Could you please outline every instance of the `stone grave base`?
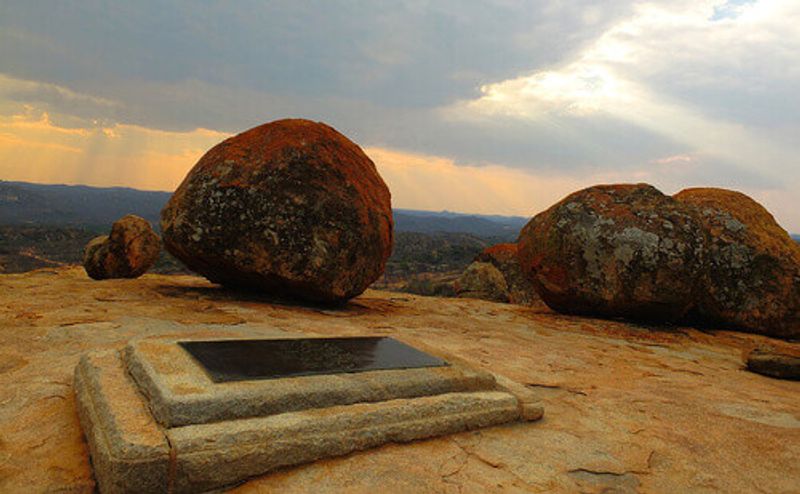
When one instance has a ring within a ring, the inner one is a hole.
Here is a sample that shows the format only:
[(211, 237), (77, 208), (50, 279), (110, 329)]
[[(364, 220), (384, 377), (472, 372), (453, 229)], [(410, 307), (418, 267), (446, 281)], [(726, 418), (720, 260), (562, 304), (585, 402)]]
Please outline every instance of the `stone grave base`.
[(202, 492), (234, 484), (275, 469), (371, 448), (390, 442), (405, 442), (517, 421), (540, 419), (544, 411), (525, 387), (498, 376), (472, 370), (450, 357), (448, 367), (393, 370), (214, 384), (199, 366), (172, 340), (150, 338), (133, 342), (122, 352), (100, 352), (84, 355), (75, 370), (75, 387), (79, 417), (87, 439), (100, 492)]

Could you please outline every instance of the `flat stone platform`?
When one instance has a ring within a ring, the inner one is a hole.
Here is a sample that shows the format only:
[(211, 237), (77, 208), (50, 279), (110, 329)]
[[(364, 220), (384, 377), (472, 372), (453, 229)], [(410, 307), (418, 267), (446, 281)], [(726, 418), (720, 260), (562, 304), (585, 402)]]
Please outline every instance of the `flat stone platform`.
[(483, 371), (474, 371), (459, 365), (440, 367), (331, 374), (279, 379), (214, 383), (192, 357), (172, 339), (147, 339), (133, 342), (126, 347), (123, 356), (130, 373), (148, 399), (153, 415), (162, 426), (169, 427), (212, 422), (227, 419), (254, 417), (313, 408), (319, 408), (363, 402), (374, 402), (455, 392), (494, 389), (495, 376)]
[(79, 416), (88, 441), (100, 492), (202, 492), (227, 486), (273, 470), (374, 447), (390, 442), (405, 442), (523, 420), (539, 420), (544, 412), (530, 390), (483, 371), (473, 371), (455, 359), (446, 366), (385, 370), (215, 383), (205, 369), (178, 343), (186, 340), (153, 337), (133, 340), (123, 351), (92, 352), (83, 356), (75, 370), (75, 389)]

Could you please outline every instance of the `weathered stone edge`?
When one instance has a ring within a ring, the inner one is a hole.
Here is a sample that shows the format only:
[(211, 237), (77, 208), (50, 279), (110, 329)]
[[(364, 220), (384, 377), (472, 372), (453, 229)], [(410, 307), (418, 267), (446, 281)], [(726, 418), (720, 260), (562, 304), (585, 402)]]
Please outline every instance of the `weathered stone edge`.
[[(485, 372), (492, 376), (496, 384), (495, 389), (508, 392), (516, 397), (519, 403), (520, 415), (521, 419), (527, 421), (534, 421), (542, 419), (544, 415), (544, 408), (538, 396), (526, 386), (500, 374)], [(414, 346), (421, 350), (444, 359), (452, 364), (460, 366), (468, 369), (474, 366), (462, 358), (440, 350), (423, 343), (414, 342)], [(486, 371), (475, 370), (475, 372), (484, 372)]]
[(165, 386), (163, 382), (157, 382), (157, 374), (150, 364), (144, 359), (138, 357), (135, 344), (129, 343), (123, 350), (121, 355), (123, 364), (131, 378), (138, 386), (139, 391), (145, 398), (148, 402), (150, 410), (155, 420), (164, 427), (170, 427), (173, 423), (167, 398), (164, 394), (165, 390)]
[(406, 442), (512, 422), (520, 419), (520, 407), (517, 398), (507, 392), (491, 391), (487, 392), (452, 393), (435, 396), (335, 407), (328, 409), (287, 413), (273, 416), (175, 428), (167, 432), (176, 454), (175, 492), (195, 492), (218, 488), (283, 467), (292, 466), (375, 447), (391, 442)]
[[(116, 360), (119, 367), (119, 376), (112, 376), (122, 383), (129, 384), (129, 380), (124, 378), (124, 369), (116, 351), (83, 355), (75, 369), (74, 382), (77, 409), (80, 422), (89, 446), (93, 468), (99, 491), (106, 493), (154, 493), (167, 492), (169, 488), (170, 450), (165, 436), (163, 445), (145, 447), (141, 445), (126, 441), (127, 433), (113, 416), (130, 404), (116, 403), (108, 399), (109, 394), (104, 390), (99, 374), (110, 369), (93, 365), (93, 360), (99, 358), (110, 361)], [(109, 441), (112, 436), (116, 441)]]
[[(153, 492), (195, 492), (220, 488), (281, 467), (291, 466), (374, 447), (390, 442), (405, 442), (521, 420), (537, 420), (543, 414), (540, 405), (524, 402), (513, 391), (462, 392), (307, 410), (263, 417), (188, 426), (162, 430), (150, 416), (145, 426), (165, 437), (162, 444), (153, 444), (152, 437), (137, 443), (136, 432), (125, 413), (130, 411), (132, 398), (147, 413), (146, 406), (117, 352), (103, 352), (84, 355), (75, 370), (75, 389), (80, 419), (88, 440), (99, 488), (102, 493)], [(502, 377), (502, 384), (516, 384)]]

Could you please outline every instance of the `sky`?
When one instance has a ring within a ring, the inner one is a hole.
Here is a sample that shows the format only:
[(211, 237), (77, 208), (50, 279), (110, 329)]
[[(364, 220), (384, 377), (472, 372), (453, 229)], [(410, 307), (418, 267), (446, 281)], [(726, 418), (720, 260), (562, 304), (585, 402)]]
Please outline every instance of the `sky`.
[(744, 191), (765, 205), (786, 229), (800, 233), (800, 161), (800, 4), (797, 0), (585, 1), (459, 0), (169, 1), (38, 0), (34, 2), (0, 0), (0, 179), (173, 190), (203, 153), (221, 140), (259, 124), (283, 118), (300, 117), (328, 123), (363, 147), (392, 191), (394, 207), (531, 216), (578, 189), (599, 183), (648, 182), (669, 194), (691, 186), (716, 186)]

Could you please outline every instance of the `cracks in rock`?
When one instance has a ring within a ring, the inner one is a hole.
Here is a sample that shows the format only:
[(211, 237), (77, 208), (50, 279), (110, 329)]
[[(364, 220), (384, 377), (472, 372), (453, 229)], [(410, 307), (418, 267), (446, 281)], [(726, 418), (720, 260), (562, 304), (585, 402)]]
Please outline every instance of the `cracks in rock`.
[(627, 471), (619, 472), (600, 470), (596, 470), (584, 468), (577, 468), (575, 469), (571, 469), (567, 471), (568, 474), (583, 473), (600, 476), (608, 476), (621, 477), (633, 472)]
[(705, 374), (701, 372), (687, 369), (675, 368), (670, 369), (675, 372), (687, 373), (688, 374), (701, 376), (705, 376)]
[(474, 458), (484, 464), (494, 469), (500, 469), (505, 466), (503, 463), (494, 462), (482, 456), (474, 451), (470, 450), (466, 448), (461, 445), (458, 446), (469, 456)]
[(460, 464), (451, 472), (441, 476), (441, 481), (447, 484), (455, 486), (459, 493), (460, 494), (463, 488), (461, 484), (457, 481), (451, 480), (451, 476), (452, 477), (459, 474), (464, 468), (468, 462), (469, 455), (465, 453), (462, 449), (459, 453), (449, 458), (448, 461), (456, 458), (460, 454), (464, 456)]
[(578, 484), (587, 483), (603, 488), (603, 492), (638, 492), (638, 489), (641, 484), (639, 476), (644, 475), (651, 475), (653, 461), (656, 450), (652, 449), (647, 457), (645, 469), (631, 469), (622, 471), (580, 467), (569, 470), (565, 473), (574, 479)]
[(656, 450), (651, 450), (646, 461), (646, 463), (648, 471), (653, 469), (652, 468), (652, 463)]
[(572, 394), (583, 396), (589, 396), (586, 392), (575, 388), (560, 386), (562, 385), (556, 385), (536, 383), (525, 383), (525, 386), (532, 388), (558, 389), (563, 390)]
[(58, 398), (58, 399), (66, 401), (67, 397), (63, 395), (59, 394), (53, 394), (42, 397), (41, 400), (42, 401), (54, 398)]
[(620, 472), (590, 469), (586, 468), (578, 468), (567, 471), (567, 475), (571, 477), (582, 488), (586, 483), (597, 488), (602, 488), (601, 492), (636, 493), (641, 483), (636, 471), (628, 471)]
[(32, 450), (37, 449), (43, 446), (47, 443), (47, 438), (44, 438), (39, 442), (28, 447), (29, 450)]
[(626, 470), (621, 472), (591, 469), (587, 468), (580, 468), (572, 469), (567, 471), (568, 474), (580, 474), (580, 473), (599, 476), (623, 477), (629, 475), (650, 475), (651, 473), (649, 470), (653, 455), (656, 451), (652, 451), (648, 457), (647, 463), (648, 467), (648, 470)]
[(459, 465), (454, 470), (449, 473), (442, 475), (442, 479), (448, 479), (451, 477), (460, 473), (466, 464), (469, 456), (461, 448), (460, 451), (447, 459), (445, 463), (455, 459), (455, 458), (459, 456), (463, 456), (463, 459)]
[[(455, 440), (451, 440), (459, 449), (464, 456), (463, 462), (453, 471), (441, 477), (443, 482), (456, 486), (461, 493), (462, 486), (450, 478), (461, 472), (466, 466), (469, 461), (469, 458), (473, 458), (483, 464), (495, 469), (501, 470), (513, 478), (515, 482), (518, 482), (529, 489), (534, 487), (518, 475), (509, 469), (505, 463), (491, 460), (476, 452), (473, 447), (462, 444)], [(454, 455), (451, 459), (455, 457), (459, 455)]]
[(43, 381), (40, 383), (45, 384), (49, 384), (63, 386), (69, 388), (73, 387), (71, 382), (66, 382), (51, 380), (46, 380), (48, 381)]

